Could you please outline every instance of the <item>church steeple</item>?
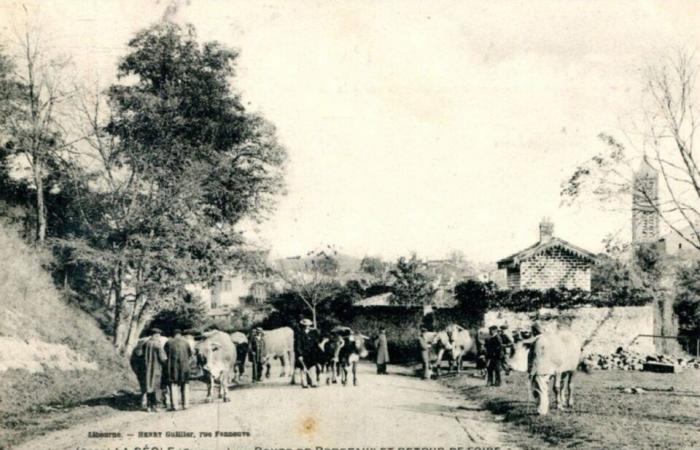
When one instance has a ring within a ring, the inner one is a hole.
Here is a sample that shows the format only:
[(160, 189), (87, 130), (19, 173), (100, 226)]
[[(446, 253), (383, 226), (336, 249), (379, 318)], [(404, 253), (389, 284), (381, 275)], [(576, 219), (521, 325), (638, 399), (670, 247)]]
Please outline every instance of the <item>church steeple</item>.
[(659, 217), (657, 212), (658, 204), (658, 188), (659, 176), (658, 172), (649, 162), (645, 154), (641, 164), (633, 179), (632, 206), (632, 239), (634, 243), (643, 242), (655, 242), (659, 237)]

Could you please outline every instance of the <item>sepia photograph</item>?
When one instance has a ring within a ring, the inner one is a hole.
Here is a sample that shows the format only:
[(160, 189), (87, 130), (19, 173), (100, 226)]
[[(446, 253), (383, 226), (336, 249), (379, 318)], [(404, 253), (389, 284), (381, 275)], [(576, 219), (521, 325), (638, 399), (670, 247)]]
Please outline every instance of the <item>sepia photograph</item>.
[(0, 5), (0, 450), (381, 450), (700, 449), (700, 155), (693, 150), (700, 121), (700, 4), (689, 0), (551, 1), (387, 0), (1, 0)]

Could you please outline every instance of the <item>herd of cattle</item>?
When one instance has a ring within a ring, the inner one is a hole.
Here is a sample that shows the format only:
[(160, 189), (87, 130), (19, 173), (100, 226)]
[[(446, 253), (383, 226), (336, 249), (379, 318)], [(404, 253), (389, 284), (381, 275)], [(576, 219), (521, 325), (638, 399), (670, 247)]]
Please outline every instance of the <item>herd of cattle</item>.
[[(545, 415), (549, 409), (549, 382), (554, 381), (555, 406), (559, 409), (572, 406), (571, 385), (573, 375), (580, 366), (582, 349), (580, 341), (571, 331), (555, 329), (531, 339), (514, 343), (514, 351), (507, 357), (510, 370), (528, 372), (529, 388), (538, 404), (538, 414)], [(218, 397), (228, 402), (228, 387), (230, 383), (240, 382), (248, 355), (248, 337), (241, 332), (227, 333), (216, 329), (202, 333), (197, 339), (192, 335), (184, 335), (193, 350), (192, 366), (193, 374), (201, 373), (207, 385), (207, 401), (212, 400), (212, 390), (216, 384), (219, 388)], [(368, 356), (367, 345), (368, 337), (341, 326), (341, 332), (319, 339), (313, 355), (304, 355), (304, 371), (315, 369), (316, 382), (325, 373), (326, 383), (336, 382), (338, 376), (343, 384), (347, 384), (350, 371), (353, 376), (353, 383), (357, 385), (357, 366), (359, 359)], [(448, 361), (449, 370), (461, 370), (463, 358), (468, 355), (478, 355), (481, 343), (478, 335), (456, 324), (452, 324), (440, 331), (430, 333), (435, 369), (438, 376), (443, 361)], [(262, 336), (265, 352), (262, 359), (266, 379), (270, 377), (270, 367), (273, 360), (280, 360), (282, 368), (280, 377), (291, 377), (291, 384), (295, 384), (295, 334), (291, 327), (263, 331)], [(144, 374), (133, 352), (131, 360), (133, 369), (143, 387)], [(147, 338), (142, 338), (135, 349), (142, 346)], [(161, 337), (164, 346), (167, 337)], [(340, 345), (338, 339), (342, 338), (344, 343)]]
[[(227, 333), (219, 330), (211, 330), (199, 334), (196, 340), (193, 334), (185, 334), (184, 338), (188, 341), (192, 350), (191, 372), (194, 378), (202, 378), (207, 386), (207, 401), (211, 401), (214, 387), (218, 385), (218, 397), (224, 401), (228, 401), (228, 386), (232, 383), (240, 383), (241, 376), (245, 371), (249, 342), (248, 337), (242, 332)], [(303, 356), (309, 370), (315, 369), (317, 383), (325, 373), (327, 383), (336, 382), (338, 378), (346, 385), (351, 372), (353, 377), (353, 383), (357, 385), (357, 366), (359, 359), (367, 356), (368, 352), (365, 343), (369, 338), (346, 327), (338, 327), (332, 336), (319, 339), (315, 352)], [(280, 360), (281, 366), (280, 377), (291, 377), (291, 384), (295, 384), (295, 334), (290, 326), (264, 331), (262, 337), (265, 354), (261, 356), (266, 378), (270, 378), (272, 360)], [(139, 339), (131, 356), (131, 366), (141, 386), (142, 395), (145, 395), (145, 369), (141, 363), (138, 351), (150, 337)], [(166, 336), (160, 336), (162, 347), (169, 340)], [(333, 337), (344, 340), (341, 349)]]

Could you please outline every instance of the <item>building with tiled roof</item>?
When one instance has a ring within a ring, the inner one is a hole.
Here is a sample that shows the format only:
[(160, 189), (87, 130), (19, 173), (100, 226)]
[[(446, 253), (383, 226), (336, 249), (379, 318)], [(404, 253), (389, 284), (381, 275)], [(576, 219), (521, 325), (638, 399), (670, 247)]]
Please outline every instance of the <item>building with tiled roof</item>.
[(591, 271), (596, 259), (596, 255), (553, 235), (553, 223), (545, 218), (540, 224), (540, 238), (538, 242), (527, 248), (498, 261), (498, 268), (506, 270), (507, 286), (511, 290), (526, 289), (543, 290), (562, 287), (572, 289), (576, 288), (590, 291)]

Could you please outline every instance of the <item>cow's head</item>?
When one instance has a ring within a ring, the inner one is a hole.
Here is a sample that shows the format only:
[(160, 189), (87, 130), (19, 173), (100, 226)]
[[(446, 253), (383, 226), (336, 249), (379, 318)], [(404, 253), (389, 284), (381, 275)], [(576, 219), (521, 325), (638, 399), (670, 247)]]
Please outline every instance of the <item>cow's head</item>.
[(368, 354), (366, 343), (369, 339), (369, 337), (359, 333), (354, 333), (346, 338), (349, 345), (354, 345), (354, 352), (361, 358), (367, 358)]
[(218, 354), (221, 350), (218, 344), (210, 339), (205, 339), (205, 340), (198, 342), (195, 347), (195, 354), (197, 367), (204, 371), (206, 373), (214, 373), (215, 371), (213, 366), (216, 362)]

